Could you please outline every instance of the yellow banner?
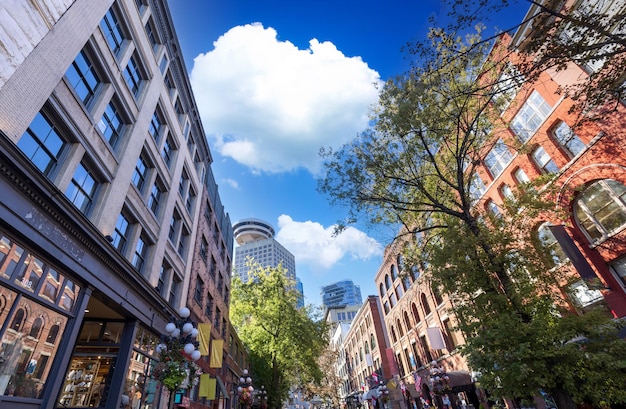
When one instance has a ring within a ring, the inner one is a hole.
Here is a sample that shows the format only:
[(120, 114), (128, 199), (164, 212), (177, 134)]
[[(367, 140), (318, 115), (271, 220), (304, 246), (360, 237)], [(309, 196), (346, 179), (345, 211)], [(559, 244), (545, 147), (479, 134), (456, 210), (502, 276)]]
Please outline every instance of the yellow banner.
[(210, 368), (221, 368), (222, 364), (223, 351), (223, 347), (224, 341), (220, 339), (215, 339), (211, 341)]
[(216, 395), (216, 386), (217, 388), (216, 378), (210, 378), (210, 374), (200, 374), (199, 393), (199, 397), (205, 397), (209, 400), (214, 400)]
[(202, 356), (207, 356), (209, 353), (209, 344), (211, 336), (211, 323), (199, 323), (197, 327), (198, 333), (197, 337), (199, 344), (199, 350)]

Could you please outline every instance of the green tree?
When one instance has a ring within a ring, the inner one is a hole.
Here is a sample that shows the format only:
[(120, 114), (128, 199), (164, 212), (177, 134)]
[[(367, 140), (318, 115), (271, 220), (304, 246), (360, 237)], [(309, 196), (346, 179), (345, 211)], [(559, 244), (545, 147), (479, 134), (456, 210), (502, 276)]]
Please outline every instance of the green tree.
[[(571, 110), (586, 114), (580, 117), (581, 122), (604, 117), (607, 111), (616, 109), (626, 96), (626, 0), (583, 0), (577, 1), (545, 0), (443, 0), (441, 9), (448, 12), (441, 23), (431, 16), (430, 22), (435, 27), (443, 27), (435, 30), (447, 33), (459, 33), (489, 24), (495, 27), (495, 31), (480, 42), (490, 44), (504, 31), (514, 35), (514, 46), (509, 49), (509, 53), (518, 53), (522, 56), (517, 65), (517, 75), (527, 81), (535, 81), (541, 73), (548, 70), (561, 71), (575, 63), (583, 69), (586, 75), (579, 77), (576, 82), (562, 85), (561, 94), (577, 102)], [(510, 26), (502, 26), (500, 16), (516, 5), (529, 5), (528, 14), (519, 16), (518, 21)], [(419, 58), (424, 53), (429, 54), (432, 45), (429, 40), (407, 44), (406, 51)]]
[(342, 379), (337, 374), (335, 366), (339, 358), (340, 353), (329, 345), (327, 345), (318, 358), (318, 364), (323, 374), (323, 376), (319, 383), (311, 383), (305, 386), (305, 394), (310, 398), (316, 395), (320, 397), (323, 402), (328, 402), (334, 407), (338, 408), (341, 404), (339, 397), (339, 393), (338, 389), (342, 382)]
[(319, 382), (322, 377), (322, 373), (317, 362), (317, 358), (323, 350), (327, 342), (325, 323), (316, 316), (314, 307), (309, 306), (298, 308), (297, 303), (299, 294), (295, 288), (295, 283), (289, 278), (281, 265), (276, 268), (264, 268), (255, 263), (249, 262), (250, 271), (249, 278), (244, 282), (237, 277), (232, 280), (232, 297), (230, 310), (231, 320), (241, 339), (250, 351), (251, 363), (254, 376), (255, 388), (264, 385), (268, 391), (269, 407), (280, 408), (287, 396), (289, 387), (302, 382)]
[[(481, 374), (480, 383), (496, 396), (521, 399), (539, 395), (541, 389), (552, 393), (561, 409), (574, 408), (576, 403), (591, 403), (598, 406), (626, 402), (623, 385), (626, 381), (625, 342), (617, 338), (617, 325), (603, 309), (582, 316), (571, 313), (571, 301), (568, 297), (567, 268), (552, 268), (550, 255), (534, 234), (537, 219), (550, 209), (552, 185), (548, 179), (537, 181), (538, 186), (527, 186), (515, 192), (516, 197), (499, 217), (480, 211), (477, 172), (484, 155), (493, 147), (508, 141), (506, 127), (500, 120), (500, 111), (505, 100), (500, 74), (507, 68), (507, 50), (494, 49), (491, 59), (485, 60), (490, 45), (477, 34), (461, 38), (441, 30), (431, 30), (431, 48), (422, 50), (419, 62), (405, 75), (387, 82), (380, 95), (379, 108), (374, 112), (373, 126), (337, 151), (323, 150), (325, 174), (317, 187), (335, 204), (346, 204), (350, 210), (350, 219), (400, 226), (397, 239), (405, 245), (404, 258), (409, 262), (426, 266), (433, 282), (451, 297), (461, 330), (468, 340), (462, 351), (473, 369)], [(611, 366), (601, 371), (600, 365)]]

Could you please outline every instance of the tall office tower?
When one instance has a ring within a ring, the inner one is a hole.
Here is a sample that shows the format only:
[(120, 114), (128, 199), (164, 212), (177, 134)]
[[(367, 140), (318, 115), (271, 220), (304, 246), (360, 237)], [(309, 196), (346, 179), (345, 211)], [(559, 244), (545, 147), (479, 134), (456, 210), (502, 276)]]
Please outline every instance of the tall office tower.
[[(231, 268), (232, 226), (219, 201), (210, 167), (212, 160), (166, 0), (40, 0), (2, 2), (0, 9), (0, 220), (0, 351), (3, 358), (0, 373), (0, 408), (116, 407), (132, 387), (142, 392), (141, 405), (168, 401), (147, 371), (155, 366), (155, 346), (172, 316), (183, 306), (191, 307), (201, 319), (211, 315), (220, 324), (212, 334), (222, 338)], [(210, 288), (202, 288), (201, 304), (187, 301), (191, 276), (205, 277)], [(200, 275), (196, 268), (205, 269), (202, 259), (192, 267), (195, 254), (201, 254), (213, 269)], [(206, 221), (209, 227), (201, 237), (198, 226)], [(205, 296), (210, 290), (217, 301)], [(223, 394), (214, 402), (229, 398)]]
[(323, 307), (326, 309), (352, 305), (356, 305), (360, 306), (362, 302), (360, 287), (354, 284), (352, 280), (344, 280), (322, 287), (321, 293)]
[(298, 304), (296, 305), (300, 308), (304, 307), (304, 297), (303, 284), (300, 279), (296, 276), (296, 289), (299, 293)]
[(287, 272), (287, 276), (295, 281), (296, 277), (295, 261), (295, 257), (277, 241), (274, 238), (275, 232), (271, 224), (256, 218), (249, 218), (236, 222), (233, 226), (235, 240), (239, 246), (235, 248), (234, 267), (234, 273), (244, 281), (248, 279), (248, 271), (247, 260), (252, 259), (257, 263), (263, 267), (276, 267), (282, 262), (283, 267)]

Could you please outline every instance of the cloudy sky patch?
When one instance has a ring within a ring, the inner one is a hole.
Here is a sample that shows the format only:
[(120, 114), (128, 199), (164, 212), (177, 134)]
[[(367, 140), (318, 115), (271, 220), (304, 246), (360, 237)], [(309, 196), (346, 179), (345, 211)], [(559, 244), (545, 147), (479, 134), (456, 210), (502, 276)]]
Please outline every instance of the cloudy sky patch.
[(287, 172), (302, 167), (316, 175), (319, 170), (318, 149), (323, 146), (339, 146), (367, 127), (369, 108), (377, 101), (380, 76), (359, 57), (347, 57), (330, 42), (311, 39), (308, 49), (301, 50), (289, 41), (280, 41), (275, 30), (256, 23), (231, 28), (215, 42), (213, 50), (196, 56), (191, 74), (191, 80), (205, 129), (213, 149), (253, 170), (271, 173)]

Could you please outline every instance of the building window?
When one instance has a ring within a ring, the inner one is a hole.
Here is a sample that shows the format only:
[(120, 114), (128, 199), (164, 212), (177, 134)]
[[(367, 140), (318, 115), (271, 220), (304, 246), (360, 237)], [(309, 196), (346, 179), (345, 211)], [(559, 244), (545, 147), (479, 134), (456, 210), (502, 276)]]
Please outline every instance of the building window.
[(423, 292), (421, 295), (421, 302), (423, 310), (425, 316), (431, 313), (431, 309), (425, 294)]
[(456, 336), (455, 332), (453, 330), (449, 319), (447, 319), (442, 322), (444, 331), (445, 339), (445, 343), (448, 350), (451, 351), (455, 349), (459, 345), (459, 341)]
[(160, 44), (160, 42), (158, 38), (157, 31), (154, 26), (153, 20), (149, 20), (145, 26), (145, 28), (146, 34), (152, 46), (153, 53), (157, 51)]
[(154, 140), (157, 141), (159, 140), (159, 136), (161, 131), (161, 127), (163, 126), (164, 122), (160, 113), (158, 110), (155, 110), (149, 124), (149, 133)]
[(190, 214), (193, 213), (193, 206), (195, 202), (196, 194), (194, 189), (190, 186), (186, 201), (186, 206), (187, 210)]
[(517, 182), (521, 184), (530, 182), (530, 179), (524, 171), (523, 169), (519, 168), (517, 168), (514, 173), (514, 178), (515, 178)]
[(20, 139), (17, 144), (18, 148), (26, 155), (39, 170), (49, 177), (56, 166), (67, 143), (61, 137), (57, 128), (40, 112), (39, 112), (29, 126), (27, 130)]
[(85, 167), (83, 163), (80, 163), (77, 167), (72, 179), (65, 193), (68, 198), (82, 213), (86, 214), (94, 200), (94, 199), (98, 184), (96, 183), (95, 179), (89, 170)]
[(173, 161), (174, 150), (175, 150), (174, 146), (169, 137), (165, 141), (162, 151), (162, 157), (168, 167), (170, 167)]
[(508, 164), (512, 161), (513, 157), (511, 153), (508, 148), (500, 138), (486, 156), (484, 160), (485, 164), (492, 176), (494, 178), (498, 177), (503, 171)]
[(391, 277), (392, 281), (395, 281), (397, 278), (398, 277), (397, 272), (397, 268), (396, 266), (392, 264), (390, 268)]
[(403, 316), (404, 322), (408, 332), (410, 331), (412, 327), (409, 317), (408, 313), (405, 311), (404, 310)]
[(184, 258), (185, 251), (186, 251), (189, 240), (189, 237), (190, 233), (188, 229), (184, 224), (183, 226), (181, 232), (180, 238), (178, 244), (178, 254), (182, 257)]
[(200, 277), (198, 275), (196, 282), (194, 294), (194, 299), (197, 303), (201, 304), (202, 303), (202, 299), (204, 287), (204, 283)]
[(485, 184), (477, 173), (474, 173), (470, 182), (470, 190), (469, 195), (471, 200), (474, 202), (478, 201), (486, 191), (486, 186)]
[(132, 263), (134, 267), (138, 272), (142, 272), (143, 266), (144, 266), (148, 250), (148, 246), (146, 238), (141, 235), (138, 239), (135, 250)]
[(511, 123), (511, 128), (519, 140), (523, 143), (527, 142), (534, 134), (545, 120), (550, 112), (551, 108), (544, 99), (537, 91), (533, 91), (530, 96), (513, 119)]
[(569, 155), (570, 159), (576, 156), (585, 149), (585, 145), (580, 139), (564, 121), (560, 121), (558, 125), (552, 130), (552, 134), (554, 138), (565, 151)]
[(95, 70), (94, 66), (85, 51), (83, 49), (77, 56), (68, 69), (65, 75), (68, 81), (84, 105), (87, 106), (92, 100), (101, 81)]
[(610, 267), (614, 275), (620, 283), (622, 287), (626, 289), (626, 257), (623, 257), (610, 264)]
[(185, 196), (189, 183), (189, 177), (187, 172), (186, 169), (183, 169), (180, 179), (179, 184), (178, 191), (181, 198), (185, 198)]
[(140, 71), (140, 67), (135, 56), (132, 56), (129, 61), (124, 72), (124, 77), (127, 84), (134, 97), (138, 98), (144, 80), (142, 75)]
[(120, 214), (116, 223), (115, 228), (113, 234), (113, 239), (112, 244), (119, 252), (124, 253), (126, 245), (130, 232), (130, 224), (128, 220), (124, 215), (125, 214)]
[(169, 64), (169, 60), (166, 53), (164, 53), (159, 64), (159, 67), (162, 74), (165, 73), (166, 70)]
[(623, 228), (626, 224), (626, 205), (625, 201), (626, 191), (626, 186), (612, 179), (605, 179), (593, 183), (584, 189), (574, 202), (574, 217), (579, 225), (588, 237), (592, 243), (596, 243), (609, 237), (609, 235)]
[(152, 187), (148, 201), (148, 205), (151, 210), (156, 217), (158, 215), (159, 205), (163, 195), (164, 191), (162, 187), (162, 183), (158, 177), (157, 178)]
[(136, 163), (135, 169), (133, 174), (132, 181), (136, 188), (141, 192), (145, 184), (146, 180), (148, 176), (148, 169), (149, 169), (148, 165), (144, 159), (142, 154), (138, 159)]
[(503, 112), (509, 104), (515, 97), (524, 81), (524, 78), (519, 71), (514, 65), (510, 63), (506, 65), (497, 82), (494, 86), (494, 96), (501, 112)]
[(159, 273), (158, 281), (157, 284), (156, 288), (157, 292), (163, 296), (165, 294), (163, 294), (165, 287), (165, 283), (168, 275), (171, 269), (171, 267), (168, 263), (164, 261), (161, 266)]
[(123, 134), (124, 122), (114, 102), (110, 101), (97, 125), (99, 130), (103, 136), (108, 142), (111, 147), (115, 148), (117, 145)]
[(417, 308), (415, 303), (411, 303), (411, 308), (414, 320), (415, 320), (416, 324), (420, 322), (421, 320), (420, 315)]
[(392, 286), (392, 284), (390, 276), (387, 273), (385, 276), (385, 290), (388, 291)]
[(169, 238), (172, 243), (175, 243), (181, 218), (178, 212), (176, 210), (171, 217), (168, 235)]
[(207, 294), (207, 301), (205, 309), (205, 313), (209, 322), (213, 320), (213, 305), (214, 303), (213, 298), (211, 294)]
[(538, 146), (533, 150), (532, 155), (533, 160), (537, 166), (538, 166), (542, 173), (556, 173), (560, 170), (556, 164), (548, 154), (542, 146)]
[(486, 210), (495, 216), (499, 216), (501, 215), (500, 210), (496, 203), (492, 200), (488, 200), (486, 203)]
[(168, 302), (173, 305), (177, 303), (176, 302), (178, 298), (178, 294), (180, 290), (182, 280), (176, 275), (174, 273), (172, 280), (168, 301)]
[(207, 242), (206, 238), (202, 237), (201, 240), (200, 250), (200, 254), (202, 259), (205, 263), (208, 261), (208, 240)]
[(515, 198), (512, 190), (510, 186), (506, 184), (502, 184), (499, 189), (500, 194), (503, 200), (515, 200)]
[(108, 43), (113, 53), (113, 54), (117, 55), (122, 47), (125, 37), (122, 29), (117, 15), (113, 8), (110, 8), (102, 20), (100, 24), (101, 28)]
[(544, 223), (538, 228), (537, 233), (537, 237), (542, 245), (549, 253), (552, 259), (553, 265), (559, 265), (563, 263), (568, 260), (568, 259), (559, 243), (557, 242), (556, 238), (552, 232), (549, 227), (549, 223)]

